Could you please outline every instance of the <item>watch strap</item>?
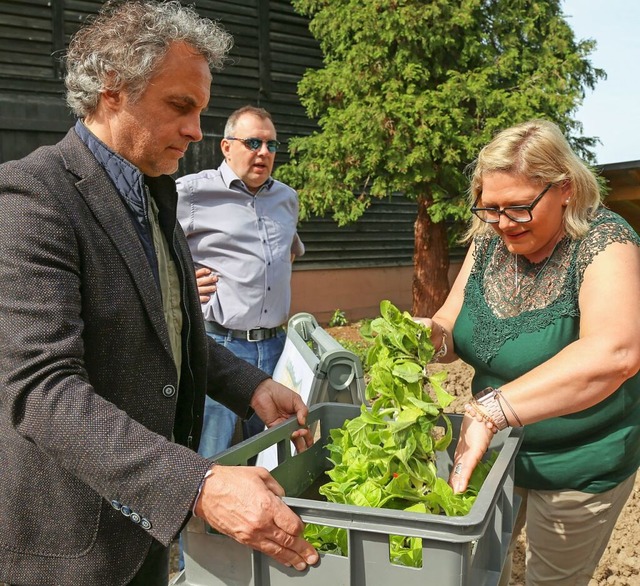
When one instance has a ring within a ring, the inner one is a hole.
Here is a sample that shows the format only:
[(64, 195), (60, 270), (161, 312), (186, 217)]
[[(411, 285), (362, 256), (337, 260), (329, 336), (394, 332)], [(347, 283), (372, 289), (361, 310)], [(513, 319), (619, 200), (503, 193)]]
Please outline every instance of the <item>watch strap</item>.
[(483, 415), (494, 425), (497, 430), (502, 430), (508, 428), (509, 424), (501, 405), (499, 398), (500, 391), (491, 387), (487, 387), (475, 395), (471, 401), (471, 405), (483, 416)]

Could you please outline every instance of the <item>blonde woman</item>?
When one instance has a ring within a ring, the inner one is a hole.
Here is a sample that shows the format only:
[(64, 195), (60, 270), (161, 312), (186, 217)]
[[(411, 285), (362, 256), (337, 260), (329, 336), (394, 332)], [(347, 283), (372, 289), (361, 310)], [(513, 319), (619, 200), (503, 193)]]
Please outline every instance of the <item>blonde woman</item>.
[[(587, 585), (603, 553), (618, 516), (632, 490), (640, 459), (640, 238), (623, 219), (602, 205), (599, 186), (593, 171), (576, 156), (558, 127), (548, 121), (534, 120), (502, 131), (481, 151), (473, 168), (470, 197), (474, 219), (467, 234), (470, 250), (446, 302), (427, 323), (432, 326), (432, 338), (443, 362), (460, 358), (475, 368), (472, 390), (475, 395), (467, 407), (450, 482), (457, 492), (465, 489), (473, 469), (486, 450), (493, 433), (508, 426), (524, 426), (524, 440), (516, 461), (516, 486), (523, 500), (513, 538), (527, 522), (527, 585)], [(508, 583), (508, 571), (503, 573), (503, 583)]]

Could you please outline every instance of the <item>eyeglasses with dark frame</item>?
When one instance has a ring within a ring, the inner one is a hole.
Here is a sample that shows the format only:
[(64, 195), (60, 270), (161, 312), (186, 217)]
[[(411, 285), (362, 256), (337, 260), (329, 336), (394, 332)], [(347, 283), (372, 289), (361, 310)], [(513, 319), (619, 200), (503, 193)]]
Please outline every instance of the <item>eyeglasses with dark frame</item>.
[(253, 152), (257, 151), (261, 148), (263, 144), (266, 144), (267, 148), (270, 153), (276, 153), (281, 143), (279, 141), (274, 139), (270, 140), (264, 140), (254, 137), (248, 138), (228, 137), (224, 137), (228, 140), (234, 140), (239, 141), (249, 150)]
[[(503, 214), (512, 221), (519, 223), (526, 223), (531, 221), (533, 217), (531, 212), (538, 203), (554, 184), (549, 182), (543, 190), (530, 204), (526, 205), (508, 206), (501, 209), (497, 208), (486, 208), (478, 207), (474, 204), (471, 208), (471, 212), (482, 221), (486, 223), (493, 224), (499, 223), (501, 214)], [(480, 193), (475, 203), (477, 204), (481, 197)]]

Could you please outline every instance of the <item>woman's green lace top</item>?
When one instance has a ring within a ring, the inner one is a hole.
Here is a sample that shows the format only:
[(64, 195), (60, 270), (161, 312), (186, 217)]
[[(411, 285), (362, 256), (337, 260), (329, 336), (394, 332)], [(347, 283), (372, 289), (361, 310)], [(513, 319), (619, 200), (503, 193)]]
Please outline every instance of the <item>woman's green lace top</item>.
[(565, 236), (556, 246), (551, 255), (541, 263), (530, 263), (525, 257), (511, 254), (496, 234), (476, 238), (474, 263), (465, 292), (465, 299), (470, 315), (474, 316), (472, 344), (478, 357), (489, 364), (506, 340), (513, 339), (524, 333), (532, 333), (542, 330), (561, 317), (579, 317), (578, 297), (585, 270), (597, 255), (613, 242), (625, 243), (633, 242), (640, 247), (640, 239), (633, 229), (618, 215), (602, 207), (596, 214), (589, 232), (584, 238), (575, 240)]
[[(585, 272), (596, 256), (613, 243), (632, 243), (640, 247), (640, 240), (632, 228), (618, 215), (604, 208), (596, 212), (586, 236), (580, 239), (562, 238), (549, 257), (540, 263), (530, 263), (523, 257), (510, 254), (497, 235), (478, 238), (475, 243), (474, 262), (466, 287), (464, 302), (454, 327), (453, 338), (456, 354), (475, 369), (472, 387), (474, 393), (488, 386), (499, 387), (515, 380), (548, 360), (580, 337), (579, 293)], [(640, 374), (636, 374), (600, 403), (580, 412), (545, 419), (525, 426), (523, 442), (515, 460), (515, 481), (518, 486), (539, 490), (576, 490), (595, 493), (607, 491), (637, 471), (640, 461)], [(551, 402), (556, 389), (551, 388), (548, 397)]]

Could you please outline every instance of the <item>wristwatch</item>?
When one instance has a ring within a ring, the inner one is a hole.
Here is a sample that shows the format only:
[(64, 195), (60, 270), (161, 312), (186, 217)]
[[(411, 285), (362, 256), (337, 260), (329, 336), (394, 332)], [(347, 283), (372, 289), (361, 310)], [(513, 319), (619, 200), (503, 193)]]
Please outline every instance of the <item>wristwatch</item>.
[(498, 398), (500, 391), (488, 386), (473, 397), (474, 402), (483, 409), (498, 430), (502, 430), (508, 427), (509, 425)]

